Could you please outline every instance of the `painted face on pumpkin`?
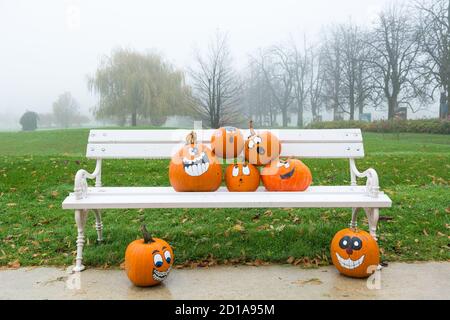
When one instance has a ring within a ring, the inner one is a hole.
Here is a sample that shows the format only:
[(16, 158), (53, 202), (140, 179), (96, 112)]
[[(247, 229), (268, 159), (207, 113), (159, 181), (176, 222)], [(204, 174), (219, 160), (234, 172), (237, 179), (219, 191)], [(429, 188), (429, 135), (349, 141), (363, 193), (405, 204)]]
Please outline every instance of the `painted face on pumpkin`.
[(286, 160), (275, 160), (265, 166), (262, 171), (262, 180), (267, 190), (272, 191), (303, 191), (308, 188), (312, 181), (312, 176), (309, 168), (304, 163), (297, 159), (290, 159)]
[(340, 265), (344, 268), (349, 269), (354, 269), (358, 267), (363, 264), (366, 255), (359, 255), (358, 252), (362, 248), (363, 244), (361, 239), (355, 236), (355, 237), (344, 236), (339, 242), (339, 246), (343, 251), (344, 249), (346, 254), (343, 258), (337, 251), (336, 256)]
[(218, 129), (212, 134), (211, 139), (211, 148), (217, 157), (228, 159), (238, 157), (242, 150), (244, 146), (244, 140), (242, 134), (240, 130), (234, 127), (226, 126)]
[(225, 177), (226, 184), (229, 191), (246, 192), (254, 191), (258, 188), (260, 180), (260, 176), (259, 171), (256, 167), (250, 164), (246, 163), (237, 163), (239, 164), (229, 165), (226, 170)]
[(161, 282), (161, 281), (165, 280), (169, 273), (171, 269), (172, 263), (172, 254), (168, 247), (164, 246), (161, 249), (161, 251), (157, 249), (152, 252), (153, 258), (153, 270), (152, 274), (153, 280)]
[(367, 277), (374, 271), (379, 263), (379, 251), (377, 243), (370, 234), (362, 230), (356, 229), (345, 229), (338, 232), (334, 237), (331, 244), (331, 255), (333, 263), (340, 272), (345, 275), (355, 277)]
[(210, 161), (206, 152), (202, 151), (199, 146), (186, 146), (183, 155), (183, 160), (182, 158), (185, 173), (190, 176), (195, 177), (203, 175), (204, 173), (208, 171)]

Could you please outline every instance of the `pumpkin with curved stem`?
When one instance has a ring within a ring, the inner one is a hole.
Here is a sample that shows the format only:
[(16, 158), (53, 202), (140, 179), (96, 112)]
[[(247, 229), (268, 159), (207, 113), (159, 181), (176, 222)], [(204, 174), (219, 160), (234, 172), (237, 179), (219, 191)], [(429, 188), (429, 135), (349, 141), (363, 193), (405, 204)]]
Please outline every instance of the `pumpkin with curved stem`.
[(225, 174), (225, 178), (227, 189), (232, 192), (251, 192), (255, 191), (258, 187), (260, 182), (260, 174), (258, 169), (254, 166), (248, 163), (237, 163), (235, 164), (230, 164), (227, 168)]
[(380, 257), (378, 245), (375, 239), (368, 233), (362, 230), (355, 228), (347, 228), (336, 233), (332, 240), (330, 250), (333, 263), (340, 273), (351, 277), (364, 278), (370, 276), (376, 269), (380, 261)]
[(265, 166), (260, 174), (265, 188), (269, 191), (304, 191), (309, 187), (312, 181), (312, 176), (310, 170), (304, 163), (297, 159), (289, 159), (285, 160), (276, 160)]
[(222, 127), (216, 130), (211, 137), (211, 149), (218, 157), (225, 158), (229, 159), (238, 157), (241, 153), (244, 146), (244, 140), (241, 131), (237, 128), (228, 126), (226, 127)]
[(153, 286), (159, 284), (167, 278), (173, 264), (174, 258), (173, 250), (167, 242), (158, 238), (152, 238), (149, 234), (145, 226), (142, 226), (143, 238), (134, 241), (129, 244), (125, 253), (125, 270), (127, 275), (131, 282), (137, 286)]
[(281, 152), (281, 144), (279, 140), (275, 135), (268, 131), (265, 131), (257, 134), (253, 127), (253, 121), (250, 121), (249, 127), (251, 133), (245, 143), (244, 150), (245, 160), (250, 163), (258, 166), (267, 164), (268, 163), (279, 156)]
[(203, 144), (197, 143), (195, 133), (191, 132), (187, 137), (185, 146), (180, 149), (172, 158), (169, 167), (169, 177), (170, 183), (175, 190), (181, 192), (210, 191), (216, 191), (220, 186), (222, 178), (222, 169), (219, 162), (212, 152), (210, 148)]

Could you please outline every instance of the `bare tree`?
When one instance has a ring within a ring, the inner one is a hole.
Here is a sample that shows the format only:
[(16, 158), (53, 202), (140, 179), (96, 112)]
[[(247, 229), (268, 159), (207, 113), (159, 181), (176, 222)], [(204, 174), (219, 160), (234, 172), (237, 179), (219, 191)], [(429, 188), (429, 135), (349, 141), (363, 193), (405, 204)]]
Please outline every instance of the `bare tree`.
[(224, 125), (238, 123), (240, 115), (239, 104), (241, 98), (242, 88), (241, 82), (234, 69), (228, 43), (227, 35), (217, 32), (209, 45), (206, 56), (202, 56), (198, 51), (195, 56), (196, 64), (196, 69), (191, 69), (189, 73), (193, 82), (194, 110), (199, 114), (202, 119), (208, 123), (211, 128), (217, 128)]
[(378, 21), (367, 43), (372, 49), (373, 55), (371, 62), (374, 72), (372, 78), (375, 84), (375, 88), (382, 91), (387, 101), (388, 107), (388, 119), (393, 119), (399, 106), (404, 105), (409, 106), (413, 112), (418, 110), (417, 106), (413, 103), (416, 98), (425, 98), (425, 92), (420, 85), (420, 74), (418, 71), (419, 51), (419, 35), (417, 31), (414, 27), (409, 14), (403, 7), (393, 5), (379, 14)]
[(261, 50), (258, 58), (253, 60), (259, 65), (274, 99), (282, 116), (282, 126), (287, 128), (288, 122), (288, 113), (293, 101), (294, 79), (293, 70), (291, 62), (291, 58), (289, 52), (285, 47), (279, 46), (273, 46), (265, 50)]
[(297, 114), (297, 127), (303, 128), (304, 118), (304, 112), (306, 108), (307, 100), (310, 88), (309, 75), (311, 71), (311, 67), (310, 50), (307, 46), (305, 38), (304, 43), (302, 48), (300, 48), (291, 40), (291, 56), (292, 72), (294, 80), (294, 84), (293, 88), (294, 98), (296, 104)]
[(323, 100), (324, 94), (323, 95), (324, 80), (322, 68), (322, 62), (323, 58), (318, 50), (311, 49), (310, 62), (310, 73), (309, 80), (310, 78), (309, 93), (309, 103), (312, 115), (312, 121), (314, 122), (318, 121), (321, 112), (321, 108)]
[(343, 53), (342, 38), (338, 28), (334, 27), (330, 27), (329, 32), (324, 33), (322, 43), (321, 54), (323, 58), (322, 63), (322, 68), (324, 79), (324, 101), (326, 104), (327, 109), (332, 110), (334, 120), (340, 120), (343, 112), (345, 111), (343, 95), (343, 89), (344, 87), (342, 82), (343, 76)]
[(416, 7), (419, 11), (418, 22), (418, 31), (420, 35), (421, 43), (421, 48), (425, 54), (425, 60), (422, 66), (422, 70), (425, 80), (432, 86), (431, 93), (433, 97), (436, 90), (440, 90), (440, 110), (439, 114), (440, 118), (447, 118), (449, 109), (444, 107), (450, 105), (450, 6), (450, 0), (422, 0), (416, 2)]

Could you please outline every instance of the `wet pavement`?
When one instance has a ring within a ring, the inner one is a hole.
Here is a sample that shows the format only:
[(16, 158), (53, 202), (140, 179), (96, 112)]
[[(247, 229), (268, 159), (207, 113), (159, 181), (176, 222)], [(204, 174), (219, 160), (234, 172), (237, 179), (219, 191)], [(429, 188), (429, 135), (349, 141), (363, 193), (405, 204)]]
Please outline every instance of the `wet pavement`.
[(172, 270), (167, 280), (159, 286), (147, 288), (137, 288), (130, 283), (123, 270), (112, 270), (88, 269), (80, 273), (73, 274), (61, 268), (39, 267), (0, 270), (0, 299), (450, 299), (450, 262), (428, 262), (426, 263), (391, 263), (369, 280), (348, 278), (341, 275), (332, 266), (315, 269), (305, 269), (289, 265), (278, 265), (254, 267), (250, 266), (220, 266), (205, 268)]

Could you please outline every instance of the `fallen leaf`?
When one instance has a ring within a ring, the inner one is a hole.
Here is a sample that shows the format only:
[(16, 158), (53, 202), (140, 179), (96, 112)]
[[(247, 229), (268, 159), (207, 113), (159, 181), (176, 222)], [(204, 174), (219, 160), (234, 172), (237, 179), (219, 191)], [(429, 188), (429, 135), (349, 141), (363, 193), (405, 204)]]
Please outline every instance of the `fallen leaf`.
[(16, 261), (9, 262), (8, 265), (9, 268), (16, 269), (20, 267), (20, 264), (19, 260), (14, 260)]

